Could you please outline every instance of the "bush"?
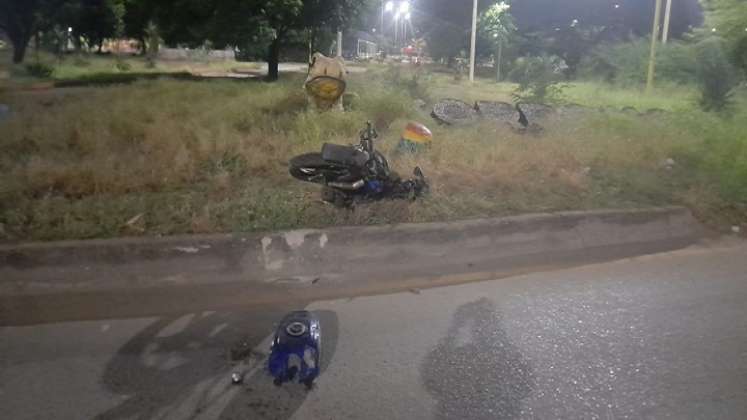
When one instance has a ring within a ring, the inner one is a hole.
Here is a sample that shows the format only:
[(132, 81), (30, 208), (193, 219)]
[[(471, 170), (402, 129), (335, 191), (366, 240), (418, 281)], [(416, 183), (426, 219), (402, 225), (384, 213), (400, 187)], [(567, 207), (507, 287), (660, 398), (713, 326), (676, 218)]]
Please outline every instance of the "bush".
[(561, 100), (563, 85), (559, 84), (563, 79), (563, 71), (567, 67), (562, 59), (556, 56), (550, 56), (544, 55), (535, 57), (524, 57), (517, 60), (513, 69), (508, 77), (519, 85), (514, 95), (518, 100), (537, 102), (557, 102)]
[(76, 67), (89, 67), (92, 63), (81, 55), (76, 55), (73, 61), (73, 65)]
[(35, 62), (24, 65), (26, 70), (31, 76), (42, 78), (47, 78), (51, 77), (54, 73), (55, 69), (52, 65), (40, 62)]
[[(650, 51), (650, 39), (642, 38), (630, 42), (615, 44), (604, 44), (597, 47), (581, 61), (578, 73), (579, 77), (587, 79), (597, 80), (624, 85), (641, 84), (645, 82)], [(693, 46), (682, 42), (670, 41), (667, 45), (658, 45), (656, 59), (656, 74), (657, 80), (663, 80), (680, 84), (688, 84), (696, 81), (696, 58)]]
[(729, 61), (723, 45), (723, 41), (715, 37), (710, 37), (696, 44), (697, 64), (697, 77), (701, 92), (700, 104), (703, 109), (709, 111), (721, 111), (730, 104), (730, 97), (737, 82), (736, 71)]
[(127, 72), (131, 70), (132, 67), (130, 63), (126, 61), (122, 60), (117, 60), (115, 65), (118, 71)]
[(430, 75), (423, 67), (409, 68), (399, 64), (390, 64), (384, 73), (380, 75), (384, 83), (392, 87), (397, 91), (406, 92), (415, 99), (420, 99), (428, 101), (430, 97), (428, 89), (428, 83), (430, 79)]

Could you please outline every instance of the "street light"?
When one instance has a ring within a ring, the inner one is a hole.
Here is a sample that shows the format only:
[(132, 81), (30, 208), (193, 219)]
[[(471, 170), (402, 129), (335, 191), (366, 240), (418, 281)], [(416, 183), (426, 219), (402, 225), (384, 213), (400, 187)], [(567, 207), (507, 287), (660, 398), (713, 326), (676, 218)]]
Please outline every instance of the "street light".
[(476, 39), (477, 16), (478, 4), (478, 0), (473, 0), (472, 21), (470, 41), (470, 46), (469, 79), (470, 83), (474, 82), (475, 57)]
[(409, 12), (407, 12), (404, 17), (405, 20), (410, 20), (411, 16), (411, 13)]
[(394, 2), (392, 1), (387, 1), (385, 5), (385, 11), (390, 12), (393, 10), (394, 6)]
[(401, 4), (400, 2), (399, 13), (400, 11), (403, 15), (404, 14), (408, 13), (410, 9), (410, 5), (409, 2), (405, 1), (404, 0)]

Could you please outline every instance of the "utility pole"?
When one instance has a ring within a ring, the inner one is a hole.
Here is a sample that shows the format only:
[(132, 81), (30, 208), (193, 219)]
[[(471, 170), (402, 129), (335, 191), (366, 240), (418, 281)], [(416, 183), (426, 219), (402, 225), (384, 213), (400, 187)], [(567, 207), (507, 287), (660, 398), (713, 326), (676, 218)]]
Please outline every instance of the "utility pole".
[(384, 34), (384, 24), (385, 4), (385, 0), (382, 0), (381, 3), (381, 10), (380, 29), (380, 35), (383, 36)]
[(399, 24), (398, 17), (395, 18), (394, 29), (394, 41), (395, 51), (399, 44), (398, 41), (398, 36)]
[(337, 52), (336, 56), (338, 57), (342, 57), (343, 53), (342, 52), (342, 31), (338, 30), (337, 35)]
[(472, 26), (471, 30), (470, 53), (470, 59), (469, 80), (471, 83), (474, 82), (475, 58), (476, 35), (477, 13), (478, 4), (478, 0), (473, 0)]
[(662, 44), (666, 44), (667, 42), (669, 31), (670, 16), (671, 10), (671, 6), (672, 0), (667, 0), (665, 9), (664, 22), (662, 38)]
[(655, 0), (655, 10), (653, 22), (653, 27), (652, 31), (650, 52), (646, 88), (646, 93), (649, 93), (653, 87), (655, 64), (655, 55), (656, 45), (659, 35), (659, 26), (661, 10), (661, 0)]

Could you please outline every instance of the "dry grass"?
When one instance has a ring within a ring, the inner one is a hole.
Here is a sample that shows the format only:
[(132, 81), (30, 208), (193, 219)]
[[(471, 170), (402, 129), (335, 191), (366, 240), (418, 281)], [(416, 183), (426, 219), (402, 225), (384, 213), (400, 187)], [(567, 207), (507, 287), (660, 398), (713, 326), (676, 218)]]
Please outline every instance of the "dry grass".
[[(319, 113), (306, 109), (300, 75), (286, 78), (275, 84), (241, 81), (186, 82), (161, 80), (116, 87), (81, 89), (44, 95), (5, 95), (0, 102), (10, 103), (16, 116), (0, 124), (0, 238), (13, 240), (103, 237), (127, 235), (278, 229), (336, 224), (365, 224), (439, 220), (540, 211), (678, 203), (690, 204), (707, 219), (729, 210), (731, 223), (743, 213), (732, 211), (737, 200), (716, 192), (707, 195), (697, 192), (720, 184), (719, 177), (700, 157), (705, 145), (701, 130), (721, 123), (694, 111), (681, 111), (657, 118), (632, 117), (620, 114), (593, 114), (582, 120), (557, 120), (546, 124), (543, 136), (518, 135), (505, 126), (485, 123), (470, 127), (441, 127), (412, 106), (411, 85), (391, 85), (386, 70), (351, 77), (349, 88), (362, 96), (355, 110), (343, 113)], [(351, 143), (367, 118), (375, 121), (382, 134), (380, 146), (403, 175), (419, 164), (431, 181), (433, 194), (417, 202), (388, 201), (362, 206), (353, 211), (335, 209), (318, 201), (318, 186), (296, 182), (287, 173), (287, 160), (295, 154), (318, 150), (323, 142)], [(418, 154), (395, 156), (393, 152), (402, 129), (409, 119), (422, 120), (434, 130), (434, 146)], [(441, 81), (431, 80), (425, 92), (436, 98)], [(669, 157), (678, 161), (674, 169), (665, 169), (661, 163)], [(503, 99), (485, 88), (480, 99)], [(472, 90), (462, 90), (462, 98), (471, 99)], [(732, 133), (745, 133), (736, 125)]]

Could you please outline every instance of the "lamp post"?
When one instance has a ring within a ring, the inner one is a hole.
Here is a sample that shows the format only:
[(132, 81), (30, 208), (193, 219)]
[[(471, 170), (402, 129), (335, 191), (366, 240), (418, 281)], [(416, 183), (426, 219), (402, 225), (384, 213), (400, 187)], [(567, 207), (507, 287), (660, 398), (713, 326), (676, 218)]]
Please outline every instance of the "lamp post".
[(648, 70), (646, 88), (646, 93), (650, 93), (653, 86), (655, 66), (655, 59), (656, 45), (659, 34), (659, 27), (661, 7), (661, 0), (655, 0), (655, 10), (654, 17), (651, 40), (650, 54), (648, 66)]
[(662, 44), (666, 44), (668, 39), (669, 27), (670, 20), (671, 6), (672, 0), (667, 0), (665, 10), (664, 22), (662, 38)]
[[(384, 17), (385, 13), (390, 13), (395, 12), (395, 15), (392, 17), (396, 20), (398, 17), (395, 11), (395, 5), (394, 1), (390, 0), (382, 3), (381, 27), (381, 33), (382, 39), (386, 40), (386, 32), (384, 28)], [(396, 24), (395, 26), (395, 40), (396, 38)]]
[(392, 11), (394, 7), (394, 2), (390, 0), (385, 2), (382, 0), (381, 13), (380, 32), (383, 36), (384, 32), (384, 20), (385, 12), (392, 12)]
[(476, 32), (478, 0), (473, 0), (472, 26), (471, 30), (470, 51), (470, 57), (469, 80), (471, 83), (474, 82), (475, 58)]
[[(400, 30), (401, 43), (404, 44), (406, 43), (406, 25), (410, 15), (410, 3), (407, 1), (402, 1), (399, 5), (397, 12), (397, 16), (398, 16), (402, 19), (396, 22), (397, 27), (402, 26)], [(398, 49), (401, 44), (397, 44)]]
[(411, 15), (412, 14), (408, 11), (405, 15), (403, 21), (403, 38), (404, 44), (408, 44), (407, 32), (407, 28), (410, 23)]
[(399, 11), (396, 11), (393, 18), (394, 18), (394, 43), (395, 49), (398, 47), (399, 43), (398, 39), (399, 27), (399, 19), (400, 15)]

